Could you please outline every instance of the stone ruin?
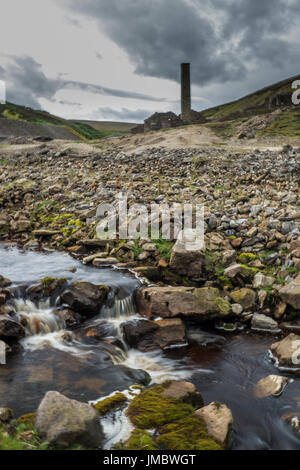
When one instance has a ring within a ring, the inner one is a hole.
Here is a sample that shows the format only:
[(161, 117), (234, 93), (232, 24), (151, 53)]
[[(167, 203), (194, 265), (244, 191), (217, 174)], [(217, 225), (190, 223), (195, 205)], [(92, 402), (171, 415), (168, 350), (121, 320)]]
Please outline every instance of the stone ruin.
[(140, 124), (131, 130), (132, 134), (136, 134), (181, 126), (187, 124), (203, 123), (207, 121), (202, 114), (191, 109), (191, 91), (190, 68), (190, 63), (181, 63), (181, 113), (178, 117), (174, 112), (159, 113), (155, 113), (144, 121), (144, 124)]

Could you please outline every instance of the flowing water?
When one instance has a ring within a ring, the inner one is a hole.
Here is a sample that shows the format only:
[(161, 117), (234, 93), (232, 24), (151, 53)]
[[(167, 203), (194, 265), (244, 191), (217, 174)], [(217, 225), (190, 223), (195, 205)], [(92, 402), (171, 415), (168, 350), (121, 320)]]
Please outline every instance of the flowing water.
[[(227, 334), (216, 330), (204, 331), (192, 325), (191, 336), (200, 335), (208, 340), (199, 345), (159, 352), (143, 353), (126, 347), (120, 326), (125, 321), (139, 317), (135, 309), (133, 293), (141, 283), (132, 273), (110, 267), (99, 269), (82, 265), (79, 261), (63, 253), (51, 252), (21, 251), (14, 247), (0, 245), (0, 274), (11, 279), (16, 293), (15, 306), (18, 316), (26, 326), (26, 337), (22, 340), (20, 348), (9, 355), (7, 365), (0, 367), (0, 406), (8, 406), (14, 409), (17, 416), (35, 410), (44, 394), (50, 390), (56, 390), (72, 398), (84, 401), (96, 401), (116, 391), (129, 391), (131, 385), (145, 382), (144, 370), (149, 373), (154, 384), (169, 379), (190, 379), (202, 394), (206, 403), (217, 401), (224, 403), (233, 411), (234, 427), (231, 449), (300, 449), (300, 439), (282, 419), (283, 414), (291, 413), (299, 415), (300, 397), (300, 378), (296, 375), (288, 375), (291, 379), (281, 396), (256, 399), (253, 393), (253, 386), (261, 379), (271, 374), (280, 374), (268, 354), (269, 346), (277, 340), (277, 336), (244, 331)], [(74, 329), (68, 329), (56, 308), (48, 303), (34, 304), (22, 296), (24, 286), (32, 285), (45, 276), (66, 277), (69, 281), (82, 280), (110, 286), (111, 292), (107, 303), (97, 317)], [(108, 438), (106, 444), (106, 449), (130, 432), (130, 424), (123, 412), (117, 412), (112, 419), (107, 417), (104, 425)], [(101, 332), (101, 340), (86, 335), (86, 331), (91, 328)], [(76, 268), (76, 272), (70, 272), (69, 268)]]

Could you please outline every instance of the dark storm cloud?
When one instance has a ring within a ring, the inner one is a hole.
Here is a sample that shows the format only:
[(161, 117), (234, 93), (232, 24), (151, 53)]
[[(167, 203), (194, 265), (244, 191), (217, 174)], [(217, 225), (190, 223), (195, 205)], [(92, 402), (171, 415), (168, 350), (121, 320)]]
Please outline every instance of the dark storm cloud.
[(28, 55), (24, 57), (10, 57), (9, 64), (4, 68), (3, 78), (6, 82), (7, 88), (7, 100), (18, 104), (35, 108), (40, 108), (39, 99), (44, 98), (53, 101), (56, 93), (63, 89), (76, 89), (91, 92), (97, 94), (117, 97), (150, 101), (162, 101), (150, 96), (138, 93), (121, 90), (112, 89), (95, 85), (63, 79), (60, 77), (56, 79), (50, 79), (43, 73), (41, 65)]
[(96, 20), (109, 37), (128, 53), (129, 57), (135, 65), (137, 73), (179, 81), (178, 63), (185, 61), (193, 62), (193, 81), (201, 86), (214, 82), (225, 82), (231, 80), (240, 80), (246, 77), (246, 72), (254, 61), (256, 68), (267, 63), (274, 67), (286, 65), (286, 69), (294, 63), (299, 54), (284, 36), (299, 17), (299, 0), (137, 0), (59, 0), (71, 9)]
[(135, 110), (131, 110), (126, 108), (122, 108), (121, 110), (117, 110), (107, 107), (104, 108), (99, 108), (96, 114), (98, 114), (102, 119), (113, 120), (122, 120), (127, 119), (128, 121), (139, 122), (144, 121), (148, 117), (154, 113), (150, 110), (139, 109)]
[(229, 51), (216, 54), (218, 37), (211, 22), (206, 18), (199, 15), (195, 7), (183, 0), (128, 0), (124, 1), (114, 0), (63, 0), (63, 2), (81, 13), (97, 19), (102, 30), (122, 48), (126, 50), (136, 67), (136, 73), (179, 81), (178, 63), (186, 61), (193, 62), (195, 79), (200, 83), (206, 83), (213, 77), (217, 77), (222, 80), (227, 80), (235, 76), (245, 73), (244, 65)]

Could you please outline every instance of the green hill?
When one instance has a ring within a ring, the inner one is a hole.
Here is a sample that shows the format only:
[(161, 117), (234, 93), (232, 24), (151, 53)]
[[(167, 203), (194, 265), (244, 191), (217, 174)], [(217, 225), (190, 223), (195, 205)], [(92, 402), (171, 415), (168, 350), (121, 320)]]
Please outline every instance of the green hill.
[(30, 123), (43, 124), (49, 126), (58, 126), (64, 129), (74, 136), (84, 140), (97, 140), (118, 133), (130, 132), (130, 129), (135, 126), (135, 124), (113, 123), (109, 127), (109, 123), (104, 122), (82, 121), (68, 120), (52, 115), (46, 111), (34, 110), (30, 108), (10, 103), (6, 103), (4, 104), (0, 104), (0, 117), (15, 121), (20, 121)]
[(292, 100), (292, 94), (296, 91), (292, 87), (292, 83), (296, 80), (300, 80), (300, 75), (298, 75), (266, 87), (237, 100), (202, 111), (200, 114), (205, 117), (208, 121), (207, 125), (213, 129), (218, 134), (224, 137), (229, 137), (235, 134), (242, 123), (250, 122), (255, 117), (272, 117), (266, 120), (265, 125), (258, 125), (256, 131), (258, 135), (267, 136), (286, 136), (295, 137), (300, 136), (300, 106), (293, 105)]

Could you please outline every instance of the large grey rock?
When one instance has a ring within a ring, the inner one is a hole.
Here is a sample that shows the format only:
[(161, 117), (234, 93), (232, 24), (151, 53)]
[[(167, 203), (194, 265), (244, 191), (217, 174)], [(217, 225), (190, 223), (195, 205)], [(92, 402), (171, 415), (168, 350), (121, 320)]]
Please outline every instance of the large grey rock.
[(276, 375), (269, 375), (268, 377), (264, 378), (257, 383), (254, 389), (254, 393), (257, 398), (262, 398), (273, 395), (274, 396), (278, 396), (282, 393), (283, 389), (288, 382), (288, 378)]
[(91, 317), (98, 314), (106, 298), (108, 290), (105, 286), (97, 286), (91, 283), (87, 282), (80, 281), (76, 281), (70, 285), (68, 289), (62, 293), (61, 300), (67, 305), (74, 311), (78, 313), (87, 317)]
[(200, 321), (215, 318), (223, 318), (230, 314), (230, 306), (229, 302), (221, 297), (218, 289), (210, 287), (201, 288), (183, 287), (149, 287), (144, 289), (139, 290), (137, 294), (137, 305), (139, 313), (149, 318), (161, 317), (166, 318), (178, 317), (195, 318)]
[(278, 331), (279, 327), (277, 322), (271, 318), (265, 315), (261, 314), (255, 314), (254, 316), (253, 314), (251, 325), (253, 329), (269, 330), (273, 330)]
[(152, 351), (160, 348), (163, 349), (178, 347), (185, 345), (187, 343), (185, 327), (181, 319), (177, 318), (167, 319), (154, 322), (155, 321), (141, 320), (134, 320), (124, 323), (122, 327), (126, 341), (129, 345), (142, 351)]
[(230, 409), (224, 404), (214, 402), (200, 409), (195, 412), (195, 415), (203, 418), (206, 424), (208, 433), (217, 439), (223, 444), (227, 444), (230, 438), (231, 433), (233, 424), (233, 417)]
[(20, 339), (24, 337), (25, 335), (25, 330), (23, 326), (17, 322), (7, 317), (0, 317), (0, 339)]
[(199, 278), (201, 275), (205, 257), (204, 258), (203, 246), (201, 243), (198, 247), (198, 243), (194, 241), (197, 240), (196, 236), (197, 234), (195, 230), (191, 230), (187, 233), (186, 238), (190, 233), (191, 243), (186, 239), (179, 238), (176, 242), (172, 250), (170, 262), (170, 268), (174, 270), (177, 273), (183, 276), (188, 276), (192, 278)]
[(100, 424), (98, 412), (91, 406), (87, 404), (72, 400), (59, 393), (54, 391), (49, 391), (44, 397), (38, 408), (35, 421), (35, 425), (40, 436), (51, 444), (55, 445), (62, 448), (67, 448), (75, 444), (96, 448), (100, 447), (103, 440), (103, 432)]
[(291, 368), (300, 369), (300, 336), (292, 333), (282, 340), (271, 345), (271, 351), (274, 357), (277, 359), (279, 367), (287, 368)]
[(294, 308), (296, 309), (300, 309), (300, 275), (295, 278), (295, 279), (285, 286), (280, 289), (279, 292), (280, 296), (283, 301), (284, 302), (290, 305)]

